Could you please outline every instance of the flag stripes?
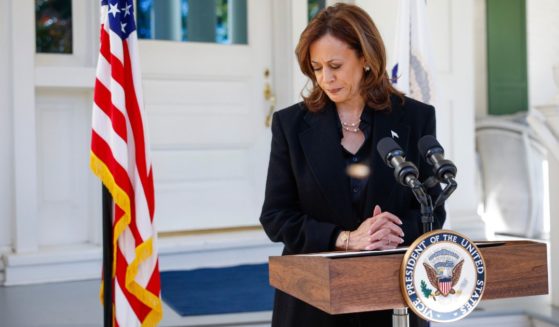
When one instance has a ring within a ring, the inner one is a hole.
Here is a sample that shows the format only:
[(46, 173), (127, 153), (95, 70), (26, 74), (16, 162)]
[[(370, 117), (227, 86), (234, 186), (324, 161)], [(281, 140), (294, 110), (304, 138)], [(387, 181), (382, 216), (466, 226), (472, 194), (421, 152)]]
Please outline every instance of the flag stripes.
[(114, 202), (113, 233), (113, 278), (114, 326), (154, 326), (162, 319), (162, 307), (160, 295), (160, 284), (154, 220), (155, 205), (152, 169), (143, 113), (139, 66), (139, 62), (136, 49), (137, 39), (133, 15), (123, 8), (133, 5), (132, 0), (102, 0), (101, 12), (100, 48), (95, 85), (93, 111), (90, 164), (91, 168), (111, 193)]

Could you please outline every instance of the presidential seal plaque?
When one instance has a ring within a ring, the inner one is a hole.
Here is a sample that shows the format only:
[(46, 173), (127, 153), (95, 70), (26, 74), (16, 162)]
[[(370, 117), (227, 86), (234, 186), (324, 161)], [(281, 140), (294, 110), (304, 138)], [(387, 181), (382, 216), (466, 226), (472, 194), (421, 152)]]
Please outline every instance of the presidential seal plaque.
[(452, 322), (463, 318), (473, 311), (480, 301), (484, 292), (486, 280), (486, 266), (481, 253), (475, 244), (463, 235), (449, 230), (437, 230), (425, 234), (418, 238), (408, 249), (404, 257), (401, 268), (401, 287), (404, 299), (409, 307), (418, 315), (426, 320), (438, 322)]

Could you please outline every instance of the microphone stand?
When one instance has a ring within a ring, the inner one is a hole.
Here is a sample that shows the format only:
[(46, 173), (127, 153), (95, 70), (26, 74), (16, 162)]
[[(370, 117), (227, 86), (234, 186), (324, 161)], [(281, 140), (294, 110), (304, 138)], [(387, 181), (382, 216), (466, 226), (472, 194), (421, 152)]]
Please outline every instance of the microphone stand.
[[(421, 220), (423, 224), (423, 234), (433, 230), (433, 224), (434, 220), (433, 207), (431, 196), (426, 192), (422, 183), (416, 178), (409, 175), (405, 177), (406, 183), (411, 189), (416, 199), (420, 203), (421, 209)], [(402, 308), (394, 308), (392, 318), (392, 327), (410, 327), (409, 320), (408, 307)]]
[(457, 188), (457, 183), (453, 177), (449, 176), (445, 176), (444, 181), (445, 182), (442, 182), (447, 184), (437, 199), (434, 206), (435, 208), (443, 204)]
[[(426, 193), (423, 185), (418, 179), (407, 176), (406, 179), (416, 199), (420, 203), (421, 220), (423, 224), (423, 234), (433, 230), (434, 216), (432, 200), (430, 195)], [(440, 195), (437, 200), (437, 202), (440, 198)]]

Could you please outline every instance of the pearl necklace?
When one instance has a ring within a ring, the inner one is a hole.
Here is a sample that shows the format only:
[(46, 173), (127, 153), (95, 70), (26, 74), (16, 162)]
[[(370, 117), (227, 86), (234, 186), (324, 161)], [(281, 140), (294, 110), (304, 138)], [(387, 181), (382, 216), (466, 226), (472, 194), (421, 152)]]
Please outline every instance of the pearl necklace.
[(358, 126), (361, 121), (360, 119), (356, 122), (352, 123), (344, 122), (342, 120), (342, 126), (343, 130), (354, 133), (358, 133), (360, 130)]

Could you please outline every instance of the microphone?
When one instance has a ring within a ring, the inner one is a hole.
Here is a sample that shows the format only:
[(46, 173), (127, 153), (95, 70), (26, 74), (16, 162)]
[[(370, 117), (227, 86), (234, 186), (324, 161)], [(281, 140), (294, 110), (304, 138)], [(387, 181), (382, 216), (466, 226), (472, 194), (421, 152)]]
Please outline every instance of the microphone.
[(442, 147), (435, 137), (429, 135), (425, 135), (419, 140), (418, 144), (418, 148), (421, 156), (425, 158), (428, 163), (433, 166), (433, 170), (436, 177), (441, 181), (448, 181), (455, 178), (457, 173), (457, 169), (455, 165), (450, 160), (444, 159), (444, 151)]
[(447, 184), (436, 200), (434, 206), (435, 208), (443, 204), (457, 188), (457, 184), (455, 178), (457, 172), (457, 168), (450, 160), (444, 159), (444, 151), (442, 147), (436, 139), (436, 138), (430, 135), (426, 135), (421, 138), (418, 143), (418, 148), (421, 155), (429, 164), (433, 166), (433, 171), (437, 180)]
[(381, 157), (388, 166), (394, 169), (394, 177), (401, 185), (413, 188), (421, 186), (421, 184), (418, 180), (419, 173), (417, 167), (412, 163), (405, 160), (405, 153), (397, 143), (391, 137), (382, 138), (377, 145), (377, 150)]
[(405, 160), (405, 153), (397, 143), (391, 137), (382, 138), (377, 145), (377, 150), (382, 158), (389, 167), (394, 168), (394, 175), (397, 181), (402, 185), (410, 187), (416, 199), (419, 203), (421, 207), (421, 220), (423, 224), (423, 229), (424, 233), (432, 230), (434, 220), (433, 211), (433, 206), (431, 197), (425, 190), (423, 185), (418, 179), (419, 173), (417, 167), (412, 163)]

